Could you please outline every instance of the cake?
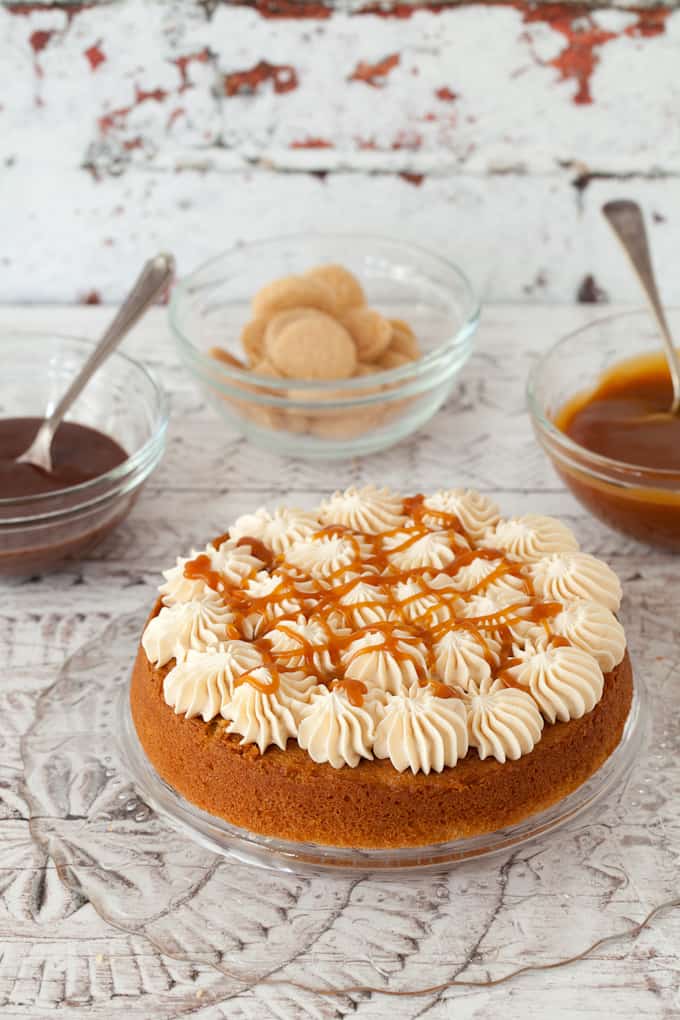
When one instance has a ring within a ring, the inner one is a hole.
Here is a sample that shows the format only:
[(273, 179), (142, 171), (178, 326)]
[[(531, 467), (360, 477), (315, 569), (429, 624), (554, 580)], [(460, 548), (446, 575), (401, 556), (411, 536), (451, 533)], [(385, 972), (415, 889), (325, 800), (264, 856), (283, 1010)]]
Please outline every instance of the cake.
[(158, 774), (188, 801), (244, 830), (289, 840), (361, 848), (419, 846), (490, 832), (522, 820), (565, 797), (591, 776), (618, 746), (631, 703), (633, 682), (624, 631), (617, 617), (621, 596), (619, 579), (605, 563), (581, 551), (571, 530), (559, 520), (534, 514), (505, 520), (488, 496), (460, 488), (406, 498), (372, 486), (335, 493), (313, 511), (263, 508), (239, 518), (229, 531), (169, 569), (141, 639), (131, 681), (131, 713), (141, 745)]

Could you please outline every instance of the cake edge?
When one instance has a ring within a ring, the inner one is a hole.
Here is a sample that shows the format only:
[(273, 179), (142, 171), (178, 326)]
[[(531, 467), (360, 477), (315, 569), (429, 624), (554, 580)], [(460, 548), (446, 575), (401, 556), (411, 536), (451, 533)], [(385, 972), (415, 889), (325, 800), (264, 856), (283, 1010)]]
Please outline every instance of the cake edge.
[(548, 724), (533, 751), (515, 761), (480, 760), (474, 749), (453, 768), (427, 775), (397, 772), (388, 760), (364, 760), (355, 768), (334, 769), (329, 763), (317, 764), (291, 739), (285, 752), (272, 746), (262, 755), (254, 745), (241, 745), (239, 736), (225, 733), (225, 720), (185, 719), (164, 702), (163, 680), (173, 663), (157, 669), (148, 660), (140, 644), (129, 687), (132, 717), (141, 746), (158, 774), (181, 795), (201, 809), (236, 826), (266, 836), (338, 847), (383, 848), (422, 846), (491, 832), (518, 822), (551, 806), (581, 786), (618, 747), (632, 701), (633, 677), (628, 650), (619, 666), (605, 676), (604, 696), (590, 713), (571, 722)]

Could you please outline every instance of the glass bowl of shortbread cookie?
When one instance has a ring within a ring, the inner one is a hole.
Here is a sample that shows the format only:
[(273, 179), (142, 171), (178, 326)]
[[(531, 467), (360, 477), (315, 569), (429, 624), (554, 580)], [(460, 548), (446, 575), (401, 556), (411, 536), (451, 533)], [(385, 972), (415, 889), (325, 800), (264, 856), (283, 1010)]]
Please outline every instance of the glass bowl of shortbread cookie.
[(207, 262), (175, 287), (170, 306), (170, 322), (184, 362), (224, 421), (258, 445), (280, 453), (327, 459), (370, 453), (391, 446), (426, 423), (444, 403), (470, 354), (479, 316), (478, 300), (463, 272), (447, 259), (409, 243), (366, 235), (301, 234), (242, 245)]

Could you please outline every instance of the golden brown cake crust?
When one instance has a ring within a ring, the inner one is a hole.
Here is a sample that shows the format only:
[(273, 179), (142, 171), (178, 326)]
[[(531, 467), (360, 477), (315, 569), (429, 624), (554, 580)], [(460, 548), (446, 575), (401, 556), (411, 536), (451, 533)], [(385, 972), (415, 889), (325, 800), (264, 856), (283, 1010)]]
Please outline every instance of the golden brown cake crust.
[(633, 686), (632, 669), (628, 654), (612, 672), (605, 675), (604, 695), (595, 708), (581, 719), (546, 726), (535, 750), (515, 761), (480, 760), (473, 749), (455, 767), (427, 775), (397, 772), (389, 760), (364, 760), (355, 768), (334, 769), (329, 763), (317, 764), (291, 739), (285, 751), (270, 746), (262, 756), (254, 745), (240, 746), (240, 737), (225, 733), (226, 722), (178, 716), (163, 698), (163, 680), (173, 663), (159, 669), (151, 666), (141, 646), (133, 670), (130, 696), (133, 720), (141, 743), (156, 771), (187, 800), (239, 827), (282, 838), (337, 846), (374, 847), (419, 846), (496, 830), (548, 807), (580, 786), (609, 757), (619, 743), (631, 703)]

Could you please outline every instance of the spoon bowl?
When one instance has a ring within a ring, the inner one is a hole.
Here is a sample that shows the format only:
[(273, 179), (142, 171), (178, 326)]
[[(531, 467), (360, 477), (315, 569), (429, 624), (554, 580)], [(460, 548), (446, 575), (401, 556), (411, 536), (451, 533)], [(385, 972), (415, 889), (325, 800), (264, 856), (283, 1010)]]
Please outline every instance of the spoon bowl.
[(15, 461), (19, 464), (28, 464), (48, 474), (52, 472), (51, 448), (56, 431), (70, 408), (98, 369), (125, 337), (149, 307), (170, 283), (174, 273), (175, 263), (172, 255), (161, 253), (147, 262), (114, 319), (51, 413), (43, 422), (29, 447)]
[[(631, 200), (614, 200), (605, 204), (602, 208), (603, 213), (619, 240), (642, 287), (664, 343), (664, 348), (673, 387), (673, 395), (668, 417), (672, 417), (680, 414), (680, 361), (659, 295), (651, 257), (643, 215), (639, 205)], [(649, 416), (642, 416), (640, 420), (649, 420)], [(654, 418), (664, 417), (655, 412)]]

